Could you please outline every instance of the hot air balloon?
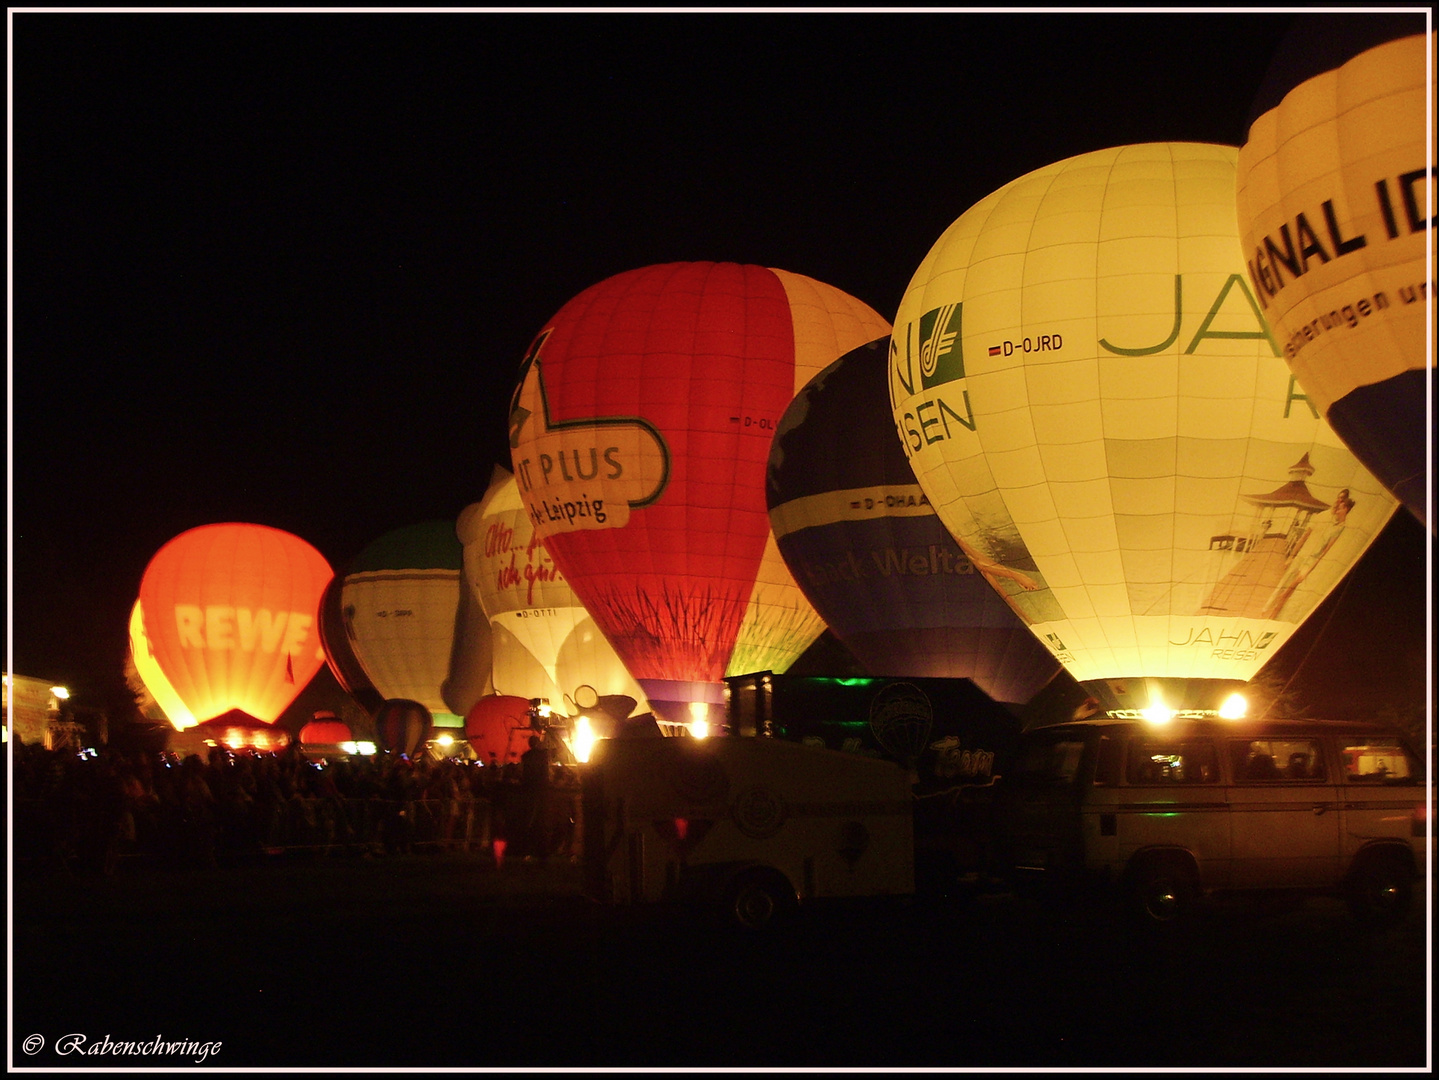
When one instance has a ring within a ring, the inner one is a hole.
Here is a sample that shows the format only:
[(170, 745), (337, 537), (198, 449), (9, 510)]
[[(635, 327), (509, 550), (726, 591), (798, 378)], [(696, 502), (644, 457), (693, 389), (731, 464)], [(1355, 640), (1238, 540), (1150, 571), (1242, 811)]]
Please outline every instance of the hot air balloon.
[(198, 722), (194, 716), (180, 698), (159, 666), (145, 632), (142, 606), (138, 600), (133, 604), (129, 627), (132, 659), (142, 682), (165, 717), (177, 731), (195, 726)]
[(1238, 159), (1238, 216), (1249, 279), (1303, 396), (1324, 415), (1351, 451), (1428, 527), (1429, 370), (1434, 367), (1431, 269), (1425, 260), (1433, 231), (1434, 91), (1426, 66), (1435, 42), (1421, 10), (1410, 13), (1325, 14), (1299, 18), (1278, 54), (1255, 106), (1256, 115)]
[(1395, 501), (1292, 386), (1281, 352), (1247, 283), (1234, 215), (1235, 148), (1173, 142), (1127, 146), (1081, 155), (1029, 173), (976, 204), (945, 231), (914, 275), (902, 301), (890, 350), (889, 389), (893, 416), (917, 479), (946, 526), (1047, 647), (1108, 708), (1148, 708), (1157, 688), (1169, 708), (1207, 708), (1256, 673), (1356, 561), (1397, 507)]
[(492, 670), (493, 636), (489, 622), (477, 598), (465, 583), (462, 569), (459, 599), (449, 673), (441, 685), (441, 696), (451, 714), (463, 717), (476, 701), (493, 691)]
[(300, 730), (297, 740), (303, 750), (310, 754), (334, 754), (346, 752), (344, 748), (348, 745), (353, 749), (354, 737), (349, 725), (340, 720), (331, 712), (316, 712), (312, 720), (304, 725)]
[(939, 520), (908, 463), (885, 399), (889, 336), (848, 353), (814, 377), (786, 408), (771, 446), (767, 477), (767, 497), (772, 528), (790, 572), (829, 628), (871, 674), (881, 676), (968, 678), (996, 701), (1023, 706), (1060, 668), (985, 576), (978, 573)]
[(151, 654), (183, 704), (200, 723), (237, 712), (271, 725), (325, 663), (315, 624), (319, 601), (333, 571), (320, 553), (299, 537), (261, 524), (225, 523), (201, 526), (176, 536), (157, 552), (143, 573), (139, 598)]
[(424, 747), (433, 727), (433, 719), (429, 710), (420, 702), (404, 699), (389, 699), (382, 703), (374, 717), (376, 740), (380, 748), (393, 753), (414, 756)]
[(327, 664), (342, 689), (357, 701), (368, 713), (373, 714), (383, 702), (384, 698), (376, 689), (353, 650), (345, 624), (341, 597), (344, 579), (337, 575), (331, 581), (322, 595), (317, 625)]
[(531, 727), (530, 700), (516, 695), (494, 694), (481, 699), (470, 709), (465, 718), (465, 735), (478, 760), (487, 765), (494, 764), (502, 766), (511, 762), (518, 763), (520, 756), (528, 746), (528, 738), (535, 733)]
[(351, 648), (382, 698), (417, 701), (434, 716), (437, 726), (460, 727), (460, 715), (451, 711), (443, 692), (447, 681), (456, 681), (484, 692), (489, 666), (488, 649), (456, 644), (463, 590), (461, 548), (450, 522), (430, 521), (396, 529), (380, 537), (359, 553), (343, 578), (341, 600), (344, 623)]
[(644, 695), (548, 554), (525, 509), (516, 480), (509, 471), (496, 466), (485, 498), (462, 511), (455, 529), (462, 546), (467, 588), (489, 619), (492, 637), (493, 685), (498, 693), (523, 698), (548, 698), (556, 709), (583, 684), (606, 694), (625, 694), (642, 701)]
[(511, 411), (512, 460), (525, 507), (557, 565), (659, 714), (678, 724), (722, 701), (725, 673), (786, 669), (822, 631), (823, 624), (788, 574), (770, 530), (764, 495), (764, 471), (773, 429), (796, 390), (830, 361), (888, 332), (888, 324), (862, 302), (826, 284), (785, 271), (728, 263), (673, 263), (627, 271), (592, 286), (568, 302), (539, 332), (524, 359)]

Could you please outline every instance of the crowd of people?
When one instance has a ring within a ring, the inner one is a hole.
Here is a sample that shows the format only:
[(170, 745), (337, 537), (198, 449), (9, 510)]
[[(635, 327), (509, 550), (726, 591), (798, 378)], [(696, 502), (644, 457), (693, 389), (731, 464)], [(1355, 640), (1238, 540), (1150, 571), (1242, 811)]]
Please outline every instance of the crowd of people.
[(278, 852), (351, 850), (379, 856), (428, 849), (461, 849), (493, 852), (497, 859), (578, 858), (580, 792), (574, 768), (552, 764), (538, 740), (531, 740), (539, 753), (505, 764), (387, 753), (327, 760), (314, 758), (293, 745), (275, 754), (211, 748), (207, 755), (133, 752), (106, 747), (78, 752), (14, 743), (14, 852), (18, 863), (113, 873), (127, 856), (170, 865), (203, 867)]

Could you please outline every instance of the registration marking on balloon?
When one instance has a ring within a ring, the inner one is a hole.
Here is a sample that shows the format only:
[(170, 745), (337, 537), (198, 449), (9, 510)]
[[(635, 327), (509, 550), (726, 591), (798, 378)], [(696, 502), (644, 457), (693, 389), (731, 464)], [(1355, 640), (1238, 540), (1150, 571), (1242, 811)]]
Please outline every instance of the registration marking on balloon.
[(540, 354), (551, 330), (541, 332), (522, 364), (521, 380), (510, 413), (511, 448), (520, 446), (525, 425), (534, 423), (535, 430), (528, 440), (528, 456), (515, 462), (516, 476), (529, 518), (542, 538), (575, 530), (623, 528), (628, 522), (630, 510), (651, 504), (662, 494), (670, 475), (670, 452), (660, 432), (643, 418), (618, 416), (559, 421), (552, 420), (544, 384)]

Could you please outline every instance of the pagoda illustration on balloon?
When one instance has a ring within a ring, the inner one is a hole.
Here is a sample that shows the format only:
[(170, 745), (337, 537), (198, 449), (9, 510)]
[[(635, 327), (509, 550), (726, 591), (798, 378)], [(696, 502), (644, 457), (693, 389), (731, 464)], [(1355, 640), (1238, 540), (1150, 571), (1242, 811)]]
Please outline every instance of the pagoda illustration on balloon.
[[(1272, 491), (1241, 496), (1251, 508), (1248, 527), (1241, 531), (1229, 531), (1211, 538), (1211, 549), (1230, 556), (1224, 560), (1228, 566), (1197, 613), (1207, 615), (1231, 615), (1251, 619), (1279, 619), (1297, 591), (1332, 552), (1336, 569), (1341, 574), (1348, 564), (1340, 541), (1344, 538), (1348, 516), (1356, 504), (1347, 488), (1340, 489), (1329, 503), (1312, 493), (1307, 483), (1315, 471), (1307, 453), (1291, 468), (1288, 481)], [(1331, 515), (1328, 521), (1315, 524), (1318, 516), (1327, 512)]]

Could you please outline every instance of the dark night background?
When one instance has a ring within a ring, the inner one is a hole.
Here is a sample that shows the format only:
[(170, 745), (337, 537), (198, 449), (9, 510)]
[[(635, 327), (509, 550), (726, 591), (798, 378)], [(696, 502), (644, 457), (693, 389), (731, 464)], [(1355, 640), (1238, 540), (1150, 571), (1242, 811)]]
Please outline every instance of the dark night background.
[[(532, 335), (574, 293), (620, 271), (667, 261), (737, 261), (788, 269), (845, 289), (891, 320), (911, 274), (942, 231), (972, 203), (1025, 172), (1091, 149), (1149, 141), (1244, 142), (1249, 111), (1292, 15), (1283, 13), (471, 13), (323, 13), (289, 14), (12, 12), (11, 606), (6, 669), (67, 683), (80, 703), (122, 703), (128, 615), (149, 557), (175, 534), (210, 521), (256, 521), (293, 532), (315, 545), (338, 571), (381, 533), (425, 519), (451, 519), (483, 494), (493, 463), (508, 464), (505, 416), (514, 375)], [(1275, 674), (1321, 716), (1370, 707), (1423, 716), (1427, 667), (1427, 534), (1401, 510), (1368, 557), (1285, 650)]]

